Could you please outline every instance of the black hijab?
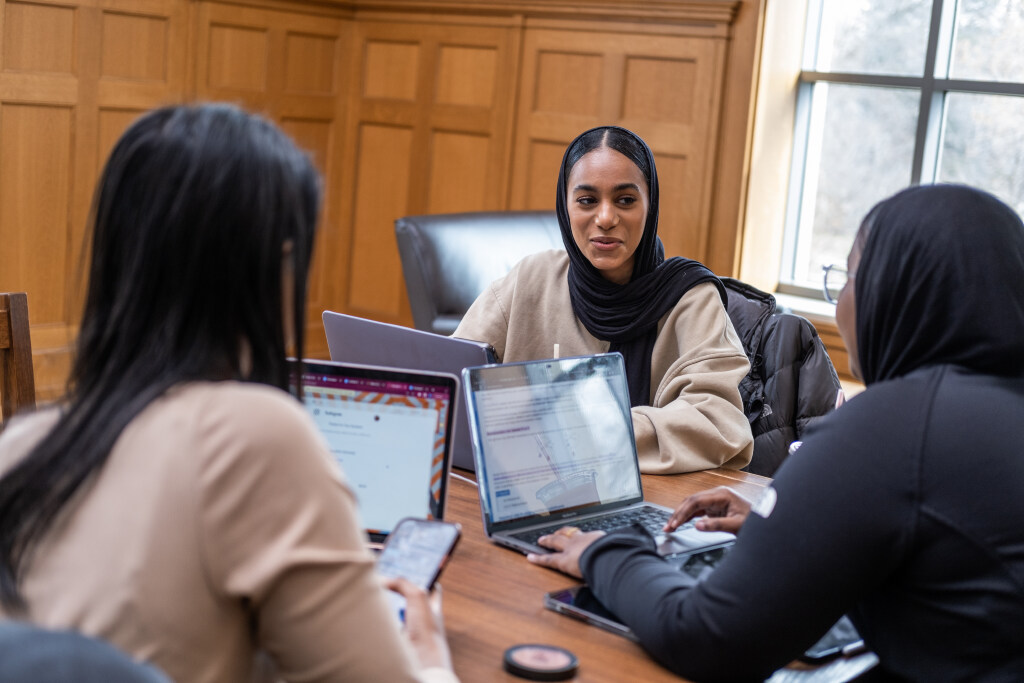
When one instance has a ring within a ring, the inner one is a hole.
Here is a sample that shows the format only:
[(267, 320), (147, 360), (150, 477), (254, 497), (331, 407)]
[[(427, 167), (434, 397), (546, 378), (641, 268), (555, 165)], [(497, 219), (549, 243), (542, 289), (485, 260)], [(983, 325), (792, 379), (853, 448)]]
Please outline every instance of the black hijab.
[(987, 193), (957, 184), (911, 187), (880, 203), (868, 214), (863, 229), (869, 230), (855, 278), (857, 343), (863, 380), (867, 384), (901, 376), (928, 365), (953, 364), (980, 373), (1003, 376), (1024, 375), (1024, 224), (1011, 208)]
[[(569, 257), (568, 283), (573, 312), (594, 337), (612, 342), (610, 349), (624, 355), (631, 406), (648, 405), (650, 400), (651, 358), (660, 318), (674, 306), (685, 292), (701, 282), (714, 282), (725, 304), (727, 296), (724, 287), (711, 271), (697, 261), (676, 257), (666, 260), (663, 246), (657, 235), (659, 204), (658, 180), (653, 155), (642, 139), (624, 128), (609, 126), (588, 130), (571, 142), (564, 155), (557, 184), (556, 211), (565, 247)], [(618, 151), (635, 163), (648, 181), (649, 207), (642, 237), (634, 255), (634, 267), (630, 281), (623, 286), (606, 280), (580, 251), (573, 237), (566, 203), (568, 177), (575, 163), (586, 153), (604, 147)]]

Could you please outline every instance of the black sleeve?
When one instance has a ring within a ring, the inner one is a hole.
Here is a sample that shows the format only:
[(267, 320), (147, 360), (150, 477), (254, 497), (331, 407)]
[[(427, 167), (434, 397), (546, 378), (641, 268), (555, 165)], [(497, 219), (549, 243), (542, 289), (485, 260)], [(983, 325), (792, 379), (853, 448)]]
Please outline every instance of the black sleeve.
[(581, 559), (581, 571), (599, 599), (637, 634), (642, 644), (654, 658), (678, 674), (698, 680), (762, 680), (797, 656), (893, 571), (906, 551), (915, 521), (917, 439), (906, 423), (913, 423), (926, 400), (908, 407), (900, 396), (900, 409), (886, 398), (886, 391), (854, 398), (826, 420), (780, 470), (773, 485), (778, 501), (766, 519), (752, 513), (741, 531), (735, 547), (710, 577), (697, 583), (655, 555), (653, 544), (632, 534), (614, 533), (593, 544)]

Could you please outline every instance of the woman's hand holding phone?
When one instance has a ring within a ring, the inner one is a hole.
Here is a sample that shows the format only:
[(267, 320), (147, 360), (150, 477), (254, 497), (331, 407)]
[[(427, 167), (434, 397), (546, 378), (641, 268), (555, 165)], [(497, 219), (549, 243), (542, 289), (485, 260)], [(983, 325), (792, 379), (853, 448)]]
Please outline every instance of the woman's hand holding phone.
[(439, 668), (452, 669), (450, 653), (446, 639), (441, 608), (440, 586), (435, 587), (433, 593), (429, 594), (421, 588), (404, 578), (387, 578), (384, 583), (385, 587), (401, 595), (405, 600), (404, 631), (411, 644), (421, 668)]
[(422, 668), (440, 667), (451, 670), (450, 654), (445, 635), (441, 606), (440, 586), (436, 586), (436, 581), (460, 537), (460, 525), (434, 520), (406, 518), (399, 522), (391, 533), (378, 559), (378, 570), (385, 577), (384, 586), (402, 597), (404, 604), (401, 613), (405, 633)]

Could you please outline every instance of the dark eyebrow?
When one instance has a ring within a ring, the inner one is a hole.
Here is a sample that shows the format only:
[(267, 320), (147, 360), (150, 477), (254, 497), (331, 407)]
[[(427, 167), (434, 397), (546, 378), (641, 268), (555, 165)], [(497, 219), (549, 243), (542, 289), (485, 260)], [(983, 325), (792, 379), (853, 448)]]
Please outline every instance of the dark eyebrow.
[[(631, 189), (639, 193), (641, 188), (635, 183), (621, 183), (613, 188), (613, 192), (618, 192)], [(574, 191), (596, 192), (597, 188), (591, 185), (581, 184), (574, 187)]]

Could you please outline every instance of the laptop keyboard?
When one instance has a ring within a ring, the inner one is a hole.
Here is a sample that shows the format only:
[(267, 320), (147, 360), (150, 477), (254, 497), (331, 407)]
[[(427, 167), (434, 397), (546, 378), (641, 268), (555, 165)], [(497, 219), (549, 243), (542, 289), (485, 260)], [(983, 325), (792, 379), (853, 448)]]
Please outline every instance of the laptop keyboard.
[(644, 527), (648, 532), (655, 536), (661, 534), (664, 525), (671, 515), (671, 511), (645, 507), (636, 509), (611, 513), (607, 515), (587, 519), (577, 522), (569, 521), (563, 522), (538, 529), (533, 529), (516, 534), (509, 534), (515, 539), (535, 545), (540, 537), (554, 532), (558, 529), (568, 525), (577, 527), (583, 531), (608, 531), (637, 523)]

